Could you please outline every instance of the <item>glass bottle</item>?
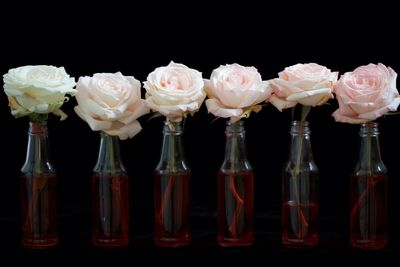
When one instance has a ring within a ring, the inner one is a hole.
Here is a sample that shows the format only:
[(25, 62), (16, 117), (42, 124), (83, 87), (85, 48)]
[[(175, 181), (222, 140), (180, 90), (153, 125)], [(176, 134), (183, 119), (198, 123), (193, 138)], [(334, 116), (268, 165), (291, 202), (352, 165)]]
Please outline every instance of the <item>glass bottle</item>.
[(173, 247), (178, 247), (190, 244), (191, 238), (189, 228), (189, 206), (190, 174), (190, 169), (185, 159), (182, 141), (182, 122), (174, 122), (166, 121), (163, 130), (163, 141), (160, 161), (154, 173), (155, 177), (154, 187), (155, 185), (155, 205), (154, 222), (155, 226), (154, 241), (158, 246)]
[(56, 171), (51, 160), (48, 136), (47, 122), (44, 120), (36, 120), (29, 123), (28, 140), (26, 160), (21, 170), (21, 197), (22, 219), (22, 246), (29, 248), (45, 248), (52, 247), (58, 244), (57, 215), (56, 209), (57, 183)]
[(378, 124), (374, 122), (370, 122), (362, 124), (360, 130), (361, 144), (360, 148), (359, 159), (351, 178), (350, 195), (351, 206), (350, 229), (350, 242), (352, 247), (364, 249), (380, 249), (386, 246), (387, 242), (387, 178), (386, 174), (387, 170), (381, 158), (378, 135), (379, 135)]
[(218, 224), (218, 231), (217, 235), (218, 243), (222, 246), (248, 246), (252, 244), (254, 240), (253, 235), (253, 199), (254, 187), (253, 170), (247, 158), (245, 136), (245, 131), (243, 121), (232, 123), (228, 120), (226, 128), (226, 140), (225, 159), (218, 173), (218, 214), (217, 218)]
[(111, 136), (105, 133), (101, 132), (101, 138), (98, 159), (93, 171), (92, 182), (92, 199), (93, 217), (92, 215), (93, 225), (92, 242), (95, 246), (102, 247), (124, 247), (128, 245), (129, 241), (129, 206), (128, 183), (128, 176), (122, 163), (120, 155), (119, 141), (117, 136)]
[(318, 223), (318, 210), (319, 206), (318, 199), (318, 180), (319, 172), (312, 155), (309, 125), (307, 121), (293, 121), (291, 128), (291, 142), (289, 159), (283, 172), (282, 197), (282, 242), (284, 246), (291, 247), (310, 247), (319, 244)]

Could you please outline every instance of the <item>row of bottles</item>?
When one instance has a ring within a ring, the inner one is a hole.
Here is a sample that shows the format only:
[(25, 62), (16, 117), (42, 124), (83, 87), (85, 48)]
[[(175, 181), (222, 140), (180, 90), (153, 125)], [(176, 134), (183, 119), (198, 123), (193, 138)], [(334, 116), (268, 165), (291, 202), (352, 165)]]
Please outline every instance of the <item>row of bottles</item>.
[[(318, 169), (312, 157), (309, 122), (301, 121), (293, 121), (291, 129), (291, 146), (289, 159), (283, 171), (282, 196), (282, 243), (289, 247), (309, 247), (319, 244), (318, 223)], [(56, 198), (57, 184), (56, 173), (49, 154), (47, 126), (46, 121), (30, 122), (27, 158), (22, 170), (21, 196), (22, 212), (22, 245), (29, 248), (44, 248), (53, 246), (58, 243), (56, 212)], [(154, 241), (158, 246), (177, 247), (188, 245), (191, 240), (189, 225), (190, 168), (185, 160), (182, 141), (182, 123), (166, 122), (164, 126), (161, 158), (154, 174), (155, 180)], [(386, 169), (380, 157), (377, 123), (362, 124), (360, 132), (361, 144), (359, 160), (351, 179), (351, 245), (358, 248), (373, 249), (383, 248), (387, 242), (387, 222), (386, 218), (387, 186)], [(226, 129), (226, 143), (225, 158), (218, 174), (218, 243), (223, 246), (247, 246), (253, 244), (253, 200), (254, 184), (253, 171), (246, 154), (245, 131), (243, 121), (232, 123), (228, 122)], [(127, 246), (129, 242), (129, 212), (128, 177), (120, 157), (118, 138), (102, 133), (98, 160), (93, 172), (92, 182), (93, 228), (92, 241), (94, 245), (102, 247), (120, 247)]]

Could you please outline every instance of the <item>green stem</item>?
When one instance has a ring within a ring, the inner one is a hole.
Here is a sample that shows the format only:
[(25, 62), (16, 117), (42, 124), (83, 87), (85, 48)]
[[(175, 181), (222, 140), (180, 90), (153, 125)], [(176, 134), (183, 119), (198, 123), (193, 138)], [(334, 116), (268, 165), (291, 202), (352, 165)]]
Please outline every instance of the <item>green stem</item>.
[[(169, 145), (168, 150), (169, 156), (170, 172), (171, 174), (175, 174), (176, 170), (175, 157), (175, 135), (170, 133), (169, 134), (168, 136), (169, 140)], [(172, 131), (176, 130), (173, 128), (175, 127), (173, 123), (174, 122), (168, 121), (168, 126)]]
[[(163, 193), (162, 201), (161, 205), (162, 205), (160, 212), (160, 216), (165, 230), (172, 232), (174, 231), (173, 226), (169, 224), (170, 222), (169, 220), (165, 220), (165, 216), (166, 210), (168, 206), (168, 202), (172, 201), (172, 195), (175, 184), (177, 173), (175, 161), (175, 135), (170, 133), (168, 137), (169, 139), (168, 145), (170, 146), (166, 149), (168, 149), (169, 159), (168, 161), (170, 166), (169, 165), (170, 171), (168, 177), (168, 182), (166, 187)], [(174, 130), (173, 127), (173, 122), (169, 121), (168, 122), (168, 126), (170, 130)], [(174, 212), (176, 211), (171, 211)]]
[(302, 155), (303, 138), (304, 128), (304, 123), (308, 114), (310, 111), (311, 107), (309, 106), (302, 106), (301, 117), (300, 125), (300, 129), (299, 133), (300, 139), (297, 146), (297, 152), (295, 168), (295, 177), (297, 177), (299, 175), (300, 171), (300, 163)]
[(238, 233), (237, 229), (241, 214), (243, 209), (244, 201), (240, 195), (236, 188), (236, 178), (242, 178), (238, 171), (236, 163), (238, 160), (239, 152), (239, 148), (237, 144), (238, 142), (238, 137), (237, 128), (240, 122), (236, 122), (231, 124), (232, 132), (231, 140), (231, 144), (232, 144), (230, 153), (231, 167), (231, 171), (229, 175), (229, 188), (232, 195), (236, 201), (234, 211), (229, 227), (229, 231), (232, 238), (238, 238)]
[(368, 175), (371, 176), (372, 174), (372, 163), (371, 146), (371, 134), (369, 130), (367, 130), (367, 163)]
[(237, 121), (236, 123), (232, 123), (231, 126), (233, 130), (234, 134), (233, 132), (231, 139), (232, 137), (232, 144), (230, 156), (231, 164), (231, 173), (233, 174), (235, 171), (235, 167), (236, 167), (234, 163), (235, 163), (235, 159), (237, 155), (237, 134), (235, 131), (236, 125), (237, 127)]
[(295, 172), (293, 177), (294, 181), (294, 190), (297, 204), (298, 214), (300, 218), (301, 225), (300, 226), (300, 231), (298, 235), (299, 238), (303, 238), (305, 233), (305, 229), (308, 227), (308, 223), (303, 213), (301, 205), (299, 188), (300, 180), (299, 176), (300, 174), (301, 160), (303, 152), (302, 150), (303, 146), (304, 123), (305, 123), (306, 118), (310, 111), (311, 107), (309, 106), (302, 106), (301, 113), (300, 127), (298, 135), (299, 135), (299, 140), (297, 143), (297, 152), (295, 166)]

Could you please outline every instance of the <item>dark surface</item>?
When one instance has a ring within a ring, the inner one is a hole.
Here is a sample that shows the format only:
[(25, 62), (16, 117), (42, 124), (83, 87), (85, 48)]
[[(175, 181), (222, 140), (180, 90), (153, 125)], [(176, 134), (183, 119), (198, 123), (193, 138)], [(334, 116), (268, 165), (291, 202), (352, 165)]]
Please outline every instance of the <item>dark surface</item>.
[[(290, 111), (281, 113), (269, 105), (246, 121), (248, 154), (255, 171), (255, 205), (256, 243), (253, 247), (227, 249), (216, 246), (216, 173), (224, 157), (224, 119), (212, 122), (214, 118), (203, 107), (198, 114), (186, 121), (184, 140), (187, 160), (192, 168), (191, 217), (193, 236), (193, 246), (175, 250), (155, 247), (152, 242), (153, 182), (152, 173), (160, 156), (162, 119), (141, 119), (144, 130), (134, 138), (122, 143), (122, 155), (130, 177), (131, 213), (131, 245), (128, 249), (109, 251), (92, 248), (90, 241), (90, 176), (98, 154), (99, 136), (73, 113), (74, 99), (66, 103), (63, 109), (70, 117), (62, 123), (53, 118), (48, 121), (53, 158), (59, 173), (59, 200), (60, 246), (50, 251), (30, 251), (22, 249), (19, 244), (20, 215), (19, 200), (19, 170), (25, 158), (28, 122), (26, 118), (15, 120), (9, 112), (5, 95), (0, 93), (0, 152), (1, 158), (0, 215), (0, 266), (22, 264), (31, 266), (46, 265), (61, 265), (78, 266), (89, 260), (94, 265), (124, 265), (128, 266), (189, 264), (194, 265), (271, 265), (275, 261), (294, 264), (302, 262), (313, 265), (322, 265), (351, 263), (355, 266), (367, 263), (399, 264), (400, 186), (400, 173), (398, 151), (400, 147), (400, 116), (388, 116), (380, 120), (382, 155), (389, 171), (389, 246), (381, 251), (359, 251), (348, 247), (348, 202), (349, 175), (358, 155), (358, 125), (336, 124), (330, 115), (336, 108), (336, 103), (313, 109), (310, 115), (313, 148), (315, 160), (320, 169), (320, 219), (321, 246), (315, 249), (303, 250), (290, 250), (280, 246), (280, 233), (281, 169), (288, 155)], [(238, 62), (243, 65), (254, 65), (266, 80), (274, 78), (284, 67), (301, 62), (316, 62), (343, 73), (363, 64), (382, 62), (400, 72), (400, 36), (395, 1), (377, 1), (370, 4), (364, 2), (342, 1), (297, 2), (245, 1), (235, 3), (228, 1), (187, 1), (152, 3), (145, 1), (97, 1), (91, 4), (75, 3), (71, 1), (46, 3), (39, 1), (2, 3), (1, 30), (2, 35), (0, 65), (2, 75), (10, 68), (31, 64), (46, 64), (64, 67), (74, 77), (101, 72), (121, 72), (143, 81), (154, 68), (168, 64), (171, 59), (202, 71), (204, 77), (208, 78), (212, 70), (222, 64)]]

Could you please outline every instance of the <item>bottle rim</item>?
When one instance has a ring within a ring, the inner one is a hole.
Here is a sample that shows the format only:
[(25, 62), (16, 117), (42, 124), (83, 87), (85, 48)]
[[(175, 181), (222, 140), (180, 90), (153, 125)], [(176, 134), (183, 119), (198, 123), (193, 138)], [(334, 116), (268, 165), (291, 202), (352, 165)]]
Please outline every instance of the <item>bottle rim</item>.
[(370, 122), (362, 123), (359, 132), (360, 136), (364, 136), (369, 134), (372, 135), (377, 135), (380, 133), (378, 128), (379, 124), (376, 122), (372, 121)]
[[(290, 133), (293, 134), (300, 134), (298, 133), (303, 132), (303, 134), (310, 134), (311, 132), (309, 126), (309, 122), (307, 121), (303, 121), (303, 123), (300, 121), (299, 121), (296, 120), (291, 122), (291, 128)], [(303, 126), (303, 130), (301, 132), (301, 126)]]
[(235, 122), (231, 122), (231, 120), (228, 120), (226, 123), (226, 129), (225, 133), (227, 134), (240, 133), (245, 133), (244, 122), (245, 121), (240, 120)]

